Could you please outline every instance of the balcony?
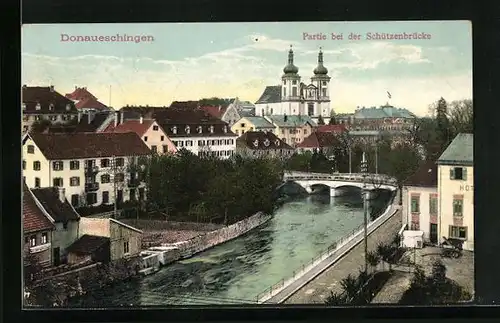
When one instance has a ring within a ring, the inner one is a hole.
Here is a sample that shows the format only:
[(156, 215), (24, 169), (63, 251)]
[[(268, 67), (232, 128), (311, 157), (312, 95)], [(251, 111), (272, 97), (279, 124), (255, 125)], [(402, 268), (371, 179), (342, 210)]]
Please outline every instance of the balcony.
[(85, 174), (88, 175), (94, 175), (98, 173), (99, 171), (99, 167), (94, 165), (86, 165), (85, 168)]
[(51, 243), (46, 243), (44, 244), (32, 247), (29, 248), (30, 253), (37, 253), (45, 251), (51, 248)]
[(94, 192), (98, 190), (99, 190), (99, 183), (85, 183), (85, 192)]
[(140, 180), (137, 178), (130, 178), (128, 181), (128, 187), (133, 188), (138, 187), (140, 184)]

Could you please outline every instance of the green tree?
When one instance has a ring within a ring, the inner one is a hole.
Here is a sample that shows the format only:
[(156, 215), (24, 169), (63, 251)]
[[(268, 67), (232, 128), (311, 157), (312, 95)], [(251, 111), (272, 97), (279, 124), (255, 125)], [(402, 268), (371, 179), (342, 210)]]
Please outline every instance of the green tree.
[(337, 293), (331, 292), (330, 294), (325, 301), (326, 306), (327, 305), (334, 306), (339, 306), (346, 305), (348, 302), (345, 293)]
[(351, 301), (357, 296), (359, 289), (359, 284), (357, 279), (351, 274), (349, 274), (349, 275), (340, 281), (340, 283), (346, 295), (347, 300)]
[(471, 99), (464, 100), (454, 101), (450, 103), (449, 120), (451, 129), (450, 130), (453, 138), (460, 133), (473, 133), (474, 126), (473, 123), (473, 104)]
[(448, 104), (445, 99), (441, 97), (438, 101), (436, 105), (436, 115), (437, 131), (442, 148), (447, 147), (450, 142), (451, 142), (452, 138), (451, 139), (452, 134), (451, 131), (450, 122), (448, 118)]
[(374, 270), (375, 272), (376, 268), (380, 262), (380, 257), (376, 252), (370, 251), (372, 252), (368, 252), (367, 257), (368, 264), (371, 268), (373, 272)]
[(334, 115), (332, 115), (329, 120), (329, 124), (328, 122), (329, 125), (333, 125), (337, 124), (336, 119)]
[(325, 123), (323, 117), (320, 115), (317, 122), (318, 125), (325, 125)]

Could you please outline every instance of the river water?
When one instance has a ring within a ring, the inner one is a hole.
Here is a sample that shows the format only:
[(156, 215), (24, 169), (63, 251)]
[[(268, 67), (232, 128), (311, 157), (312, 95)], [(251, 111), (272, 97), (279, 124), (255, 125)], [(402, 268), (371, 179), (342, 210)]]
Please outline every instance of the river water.
[[(203, 252), (193, 257), (165, 267), (155, 274), (104, 289), (74, 300), (70, 306), (95, 307), (166, 305), (191, 305), (255, 303), (257, 295), (283, 278), (288, 278), (305, 263), (309, 262), (334, 242), (350, 233), (363, 222), (363, 211), (360, 193), (349, 196), (335, 197), (316, 195), (294, 200), (283, 205), (269, 222), (241, 237)], [(370, 203), (374, 206), (387, 203), (388, 197), (382, 196)]]

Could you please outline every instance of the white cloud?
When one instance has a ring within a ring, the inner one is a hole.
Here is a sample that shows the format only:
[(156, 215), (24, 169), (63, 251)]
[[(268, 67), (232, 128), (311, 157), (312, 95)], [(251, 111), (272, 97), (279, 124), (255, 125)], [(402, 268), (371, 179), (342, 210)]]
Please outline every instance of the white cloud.
[[(85, 86), (104, 102), (109, 105), (109, 86), (112, 85), (112, 106), (119, 107), (129, 104), (169, 105), (172, 100), (184, 100), (215, 96), (226, 97), (238, 97), (252, 101), (258, 99), (265, 86), (279, 84), (285, 57), (282, 63), (272, 62), (263, 55), (272, 52), (280, 52), (285, 56), (290, 44), (294, 46), (297, 57), (296, 64), (300, 69), (304, 82), (308, 82), (316, 61), (312, 54), (317, 55), (317, 50), (305, 47), (304, 43), (300, 43), (279, 39), (274, 39), (264, 35), (254, 34), (243, 40), (241, 46), (216, 52), (208, 53), (198, 57), (190, 57), (180, 60), (156, 60), (146, 57), (127, 57), (88, 55), (73, 57), (55, 57), (24, 53), (22, 57), (23, 84), (36, 85), (48, 85), (49, 81), (61, 93), (70, 92), (74, 86)], [(411, 64), (427, 62), (420, 47), (386, 42), (367, 42), (350, 44), (334, 50), (325, 50), (325, 61), (332, 77), (331, 95), (333, 107), (340, 111), (351, 111), (358, 105), (372, 105), (386, 103), (386, 91), (393, 93), (393, 103), (410, 108), (417, 113), (425, 113), (427, 105), (440, 96), (451, 99), (459, 99), (463, 96), (471, 98), (471, 75), (457, 76), (451, 79), (444, 76), (421, 79), (415, 79), (406, 75), (396, 79), (359, 80), (355, 82), (342, 79), (342, 68), (363, 70), (374, 69), (382, 64), (392, 62), (404, 62)], [(443, 47), (440, 51), (448, 50)]]

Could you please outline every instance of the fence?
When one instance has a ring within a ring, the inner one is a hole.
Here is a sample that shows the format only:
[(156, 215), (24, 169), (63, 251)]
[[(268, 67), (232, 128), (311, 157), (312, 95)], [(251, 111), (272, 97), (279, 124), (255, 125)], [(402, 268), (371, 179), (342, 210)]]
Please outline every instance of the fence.
[(397, 185), (397, 180), (389, 176), (381, 174), (366, 174), (362, 173), (342, 174), (333, 174), (311, 173), (292, 173), (289, 175), (285, 175), (284, 178), (286, 180), (333, 180), (331, 181), (337, 180), (355, 182), (363, 182), (367, 178), (384, 184)]
[(256, 296), (257, 303), (264, 295), (268, 294), (272, 295), (273, 291), (284, 287), (286, 281), (294, 279), (300, 277), (305, 273), (309, 271), (312, 266), (317, 262), (321, 261), (325, 259), (339, 246), (353, 237), (364, 227), (364, 223), (354, 229), (347, 235), (342, 237), (333, 243), (327, 248), (318, 255), (312, 258), (309, 262), (302, 264), (302, 266), (293, 272), (292, 276), (282, 279)]
[[(291, 277), (281, 279), (281, 280), (257, 295), (256, 297), (257, 303), (266, 295), (273, 296), (273, 292), (285, 287), (285, 282), (291, 281), (289, 284), (293, 283), (298, 278), (304, 275), (321, 262), (329, 257), (336, 251), (341, 249), (347, 241), (352, 239), (359, 234), (364, 225), (364, 223), (357, 227), (348, 235), (341, 238), (332, 244), (318, 255), (313, 258), (309, 262), (305, 263), (292, 274)], [(368, 235), (377, 228), (389, 218), (397, 212), (398, 208), (393, 208), (393, 204), (389, 204), (383, 214), (369, 224), (368, 228)]]

